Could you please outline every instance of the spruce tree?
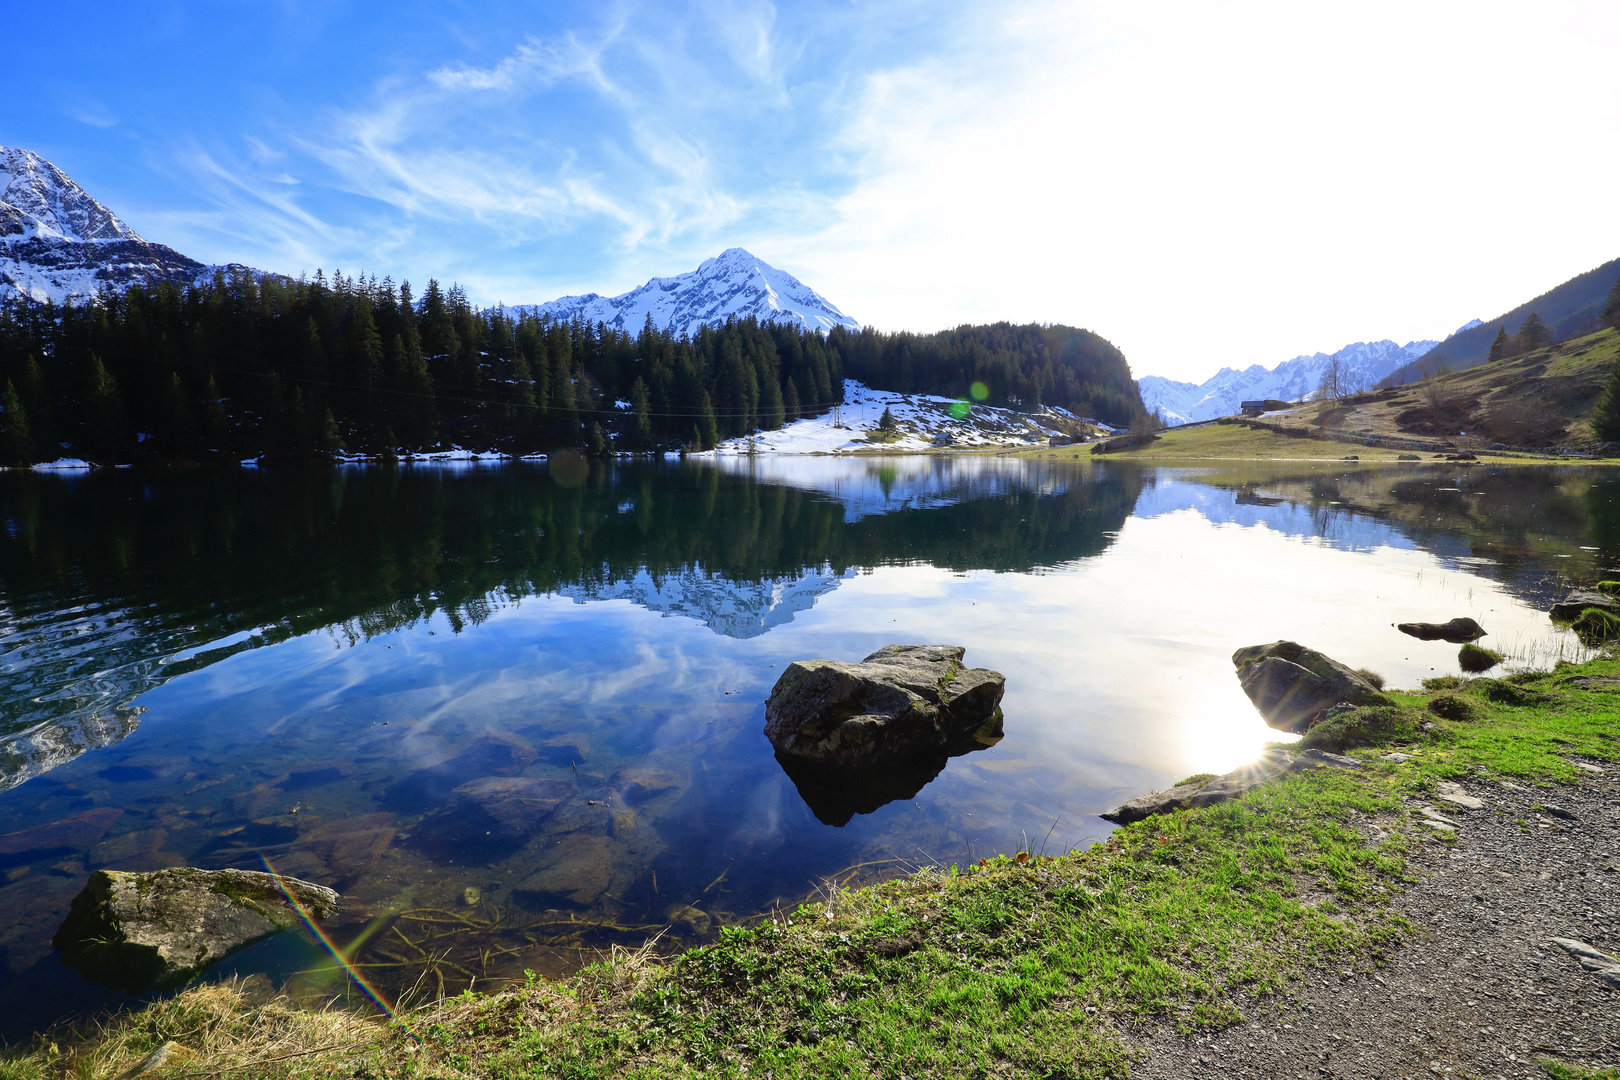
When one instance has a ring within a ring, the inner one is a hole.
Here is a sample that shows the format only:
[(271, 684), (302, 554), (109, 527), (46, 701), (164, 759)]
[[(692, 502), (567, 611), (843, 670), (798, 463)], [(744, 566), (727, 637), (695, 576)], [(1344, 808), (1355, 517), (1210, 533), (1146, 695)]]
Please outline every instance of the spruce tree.
[(1502, 359), (1509, 355), (1510, 347), (1510, 341), (1504, 325), (1500, 327), (1490, 347), (1486, 362), (1494, 362)]
[(1615, 329), (1620, 329), (1620, 277), (1617, 277), (1607, 296), (1601, 315), (1604, 324)]
[(1599, 399), (1592, 421), (1592, 426), (1595, 436), (1602, 441), (1611, 442), (1620, 441), (1620, 362), (1617, 362), (1612, 368), (1604, 390)]
[(607, 456), (610, 451), (610, 444), (599, 421), (593, 421), (589, 427), (588, 438), (588, 449), (593, 456), (602, 457)]
[(700, 414), (698, 424), (700, 435), (700, 445), (702, 450), (713, 450), (719, 440), (718, 426), (709, 393), (706, 389), (701, 395)]
[(117, 382), (96, 354), (90, 355), (88, 398), (90, 407), (87, 423), (87, 441), (92, 447), (105, 452), (115, 451), (125, 443), (127, 432), (127, 419)]
[(653, 432), (648, 388), (644, 379), (638, 375), (632, 384), (631, 398), (634, 421), (634, 443), (637, 449), (650, 449), (653, 445)]
[(1518, 333), (1519, 344), (1521, 352), (1528, 352), (1548, 344), (1552, 337), (1552, 332), (1536, 312), (1531, 312), (1522, 325)]
[(0, 436), (4, 437), (0, 445), (0, 451), (4, 457), (4, 463), (15, 466), (27, 466), (33, 462), (33, 438), (25, 408), (20, 395), (11, 381), (7, 379), (0, 404), (4, 411), (0, 415)]

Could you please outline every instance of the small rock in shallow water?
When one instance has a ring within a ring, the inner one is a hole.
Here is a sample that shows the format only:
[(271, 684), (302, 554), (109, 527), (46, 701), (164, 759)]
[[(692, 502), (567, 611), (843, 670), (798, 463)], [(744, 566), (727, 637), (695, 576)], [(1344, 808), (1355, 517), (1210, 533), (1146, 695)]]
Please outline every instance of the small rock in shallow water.
[(477, 906), (481, 900), (481, 890), (475, 886), (469, 886), (464, 889), (462, 898), (464, 903), (468, 906)]
[(1335, 705), (1346, 703), (1353, 705), (1388, 704), (1388, 700), (1362, 675), (1325, 655), (1287, 640), (1269, 644), (1244, 647), (1231, 656), (1242, 688), (1270, 727), (1301, 734)]
[(1460, 617), (1452, 619), (1445, 623), (1433, 623), (1415, 622), (1398, 624), (1397, 629), (1407, 635), (1426, 641), (1441, 640), (1456, 644), (1472, 642), (1486, 635), (1484, 628), (1472, 618)]
[(301, 922), (300, 915), (287, 900), (289, 892), (313, 919), (323, 919), (340, 910), (339, 894), (322, 886), (256, 871), (174, 868), (148, 873), (96, 871), (76, 898), (51, 943), (62, 952), (61, 961), (94, 981), (133, 993), (177, 985), (202, 972), (228, 954)]

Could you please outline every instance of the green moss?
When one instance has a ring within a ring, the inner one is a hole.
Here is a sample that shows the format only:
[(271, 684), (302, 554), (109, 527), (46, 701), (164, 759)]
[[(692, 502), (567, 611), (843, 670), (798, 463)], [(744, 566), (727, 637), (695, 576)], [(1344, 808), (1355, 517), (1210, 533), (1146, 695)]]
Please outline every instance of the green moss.
[(1477, 673), (1487, 671), (1501, 663), (1504, 658), (1502, 654), (1470, 643), (1465, 643), (1460, 648), (1458, 658), (1459, 665), (1464, 672)]
[(1424, 690), (1433, 691), (1440, 691), (1457, 689), (1465, 685), (1466, 680), (1456, 676), (1448, 675), (1423, 679), (1421, 685)]
[(1176, 782), (1175, 787), (1198, 783), (1205, 783), (1218, 778), (1217, 774), (1209, 773), (1197, 773)]
[(1607, 596), (1620, 597), (1620, 581), (1601, 581), (1595, 584), (1595, 590)]
[(1483, 711), (1479, 705), (1463, 696), (1452, 693), (1445, 693), (1436, 696), (1429, 701), (1426, 707), (1429, 712), (1446, 719), (1459, 722), (1476, 721)]
[(1467, 691), (1496, 704), (1514, 707), (1522, 707), (1545, 704), (1555, 699), (1551, 696), (1543, 692), (1500, 680), (1486, 678), (1470, 681), (1466, 687)]
[(1386, 682), (1383, 676), (1366, 668), (1357, 669), (1356, 673), (1373, 685), (1377, 690), (1383, 690), (1385, 686)]
[(1348, 709), (1331, 714), (1311, 727), (1300, 741), (1300, 747), (1341, 753), (1348, 749), (1415, 737), (1420, 733), (1421, 717), (1413, 711), (1393, 704)]
[(1598, 647), (1608, 643), (1620, 641), (1620, 617), (1614, 613), (1600, 608), (1590, 607), (1583, 610), (1580, 615), (1569, 624), (1571, 628), (1582, 642), (1590, 647)]

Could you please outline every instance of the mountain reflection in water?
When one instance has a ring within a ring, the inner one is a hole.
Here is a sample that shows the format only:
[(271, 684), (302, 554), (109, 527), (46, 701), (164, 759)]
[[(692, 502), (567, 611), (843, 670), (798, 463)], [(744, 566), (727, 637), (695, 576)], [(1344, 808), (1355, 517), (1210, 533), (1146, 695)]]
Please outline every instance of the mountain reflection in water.
[[(1316, 467), (1164, 469), (945, 456), (910, 459), (739, 459), (595, 467), (580, 486), (557, 485), (543, 465), (93, 473), (85, 477), (0, 473), (0, 916), (0, 1007), (12, 1031), (38, 1028), (68, 1011), (115, 1000), (55, 963), (47, 941), (91, 869), (274, 865), (345, 892), (349, 912), (331, 928), (341, 943), (382, 918), (359, 957), (385, 987), (485, 984), (523, 971), (565, 972), (610, 943), (637, 944), (662, 929), (669, 948), (707, 939), (719, 925), (807, 895), (822, 878), (865, 863), (871, 873), (1004, 851), (1050, 832), (1054, 850), (1102, 833), (1096, 812), (1190, 772), (1231, 768), (1270, 737), (1238, 689), (1227, 658), (1236, 646), (1289, 635), (1409, 685), (1455, 656), (1395, 633), (1392, 621), (1472, 615), (1529, 659), (1569, 645), (1536, 609), (1571, 576), (1595, 576), (1620, 556), (1616, 485), (1604, 470)], [(787, 775), (761, 734), (763, 700), (786, 662), (818, 656), (852, 660), (894, 641), (952, 642), (1008, 677), (1003, 740), (881, 780)], [(239, 954), (219, 970), (269, 973), (298, 993), (341, 993), (305, 940), (288, 934)]]

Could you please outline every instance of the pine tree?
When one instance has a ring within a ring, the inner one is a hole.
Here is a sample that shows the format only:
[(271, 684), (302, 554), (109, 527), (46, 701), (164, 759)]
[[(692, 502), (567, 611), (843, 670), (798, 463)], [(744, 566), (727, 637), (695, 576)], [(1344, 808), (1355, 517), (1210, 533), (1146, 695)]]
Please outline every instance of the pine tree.
[(801, 413), (801, 403), (795, 380), (791, 378), (787, 382), (784, 404), (784, 409), (787, 422), (790, 423), (799, 418)]
[(884, 438), (892, 438), (898, 434), (898, 422), (889, 408), (885, 407), (884, 411), (878, 422), (877, 429)]
[(25, 466), (31, 464), (33, 459), (33, 437), (23, 402), (13, 383), (7, 379), (0, 403), (3, 412), (0, 416), (0, 436), (4, 437), (0, 445), (0, 451), (5, 463), (16, 466)]
[(28, 354), (21, 375), (20, 395), (29, 420), (31, 430), (36, 447), (47, 447), (57, 442), (56, 426), (51, 392), (41, 368), (33, 354)]
[(1597, 438), (1606, 442), (1620, 441), (1620, 361), (1612, 367), (1606, 386), (1598, 402), (1592, 421), (1592, 428)]
[(1620, 329), (1620, 277), (1617, 278), (1607, 296), (1601, 317), (1606, 325), (1616, 329)]
[(227, 450), (232, 442), (232, 433), (228, 416), (220, 399), (215, 379), (211, 374), (206, 381), (202, 401), (202, 429), (206, 448), (213, 450)]
[(172, 372), (164, 388), (161, 400), (156, 433), (163, 448), (169, 451), (184, 453), (192, 448), (196, 438), (196, 432), (186, 391), (177, 373)]
[(1487, 358), (1487, 362), (1492, 362), (1500, 360), (1508, 356), (1511, 348), (1510, 340), (1504, 325), (1500, 327), (1491, 345)]
[(610, 446), (600, 422), (594, 420), (589, 427), (588, 440), (588, 449), (593, 456), (602, 457), (607, 456), (610, 451)]
[(1522, 325), (1518, 333), (1519, 346), (1522, 352), (1528, 352), (1548, 344), (1552, 337), (1552, 332), (1536, 312), (1531, 312)]
[(127, 421), (123, 403), (116, 381), (97, 355), (92, 353), (90, 357), (88, 396), (90, 407), (88, 421), (87, 440), (91, 446), (103, 451), (115, 451), (126, 442)]
[(701, 395), (700, 414), (698, 424), (700, 435), (700, 447), (704, 450), (713, 450), (719, 440), (718, 426), (709, 393), (706, 389)]
[(637, 449), (651, 449), (653, 445), (653, 434), (649, 393), (645, 380), (639, 374), (632, 385), (631, 398), (634, 421), (634, 443)]

